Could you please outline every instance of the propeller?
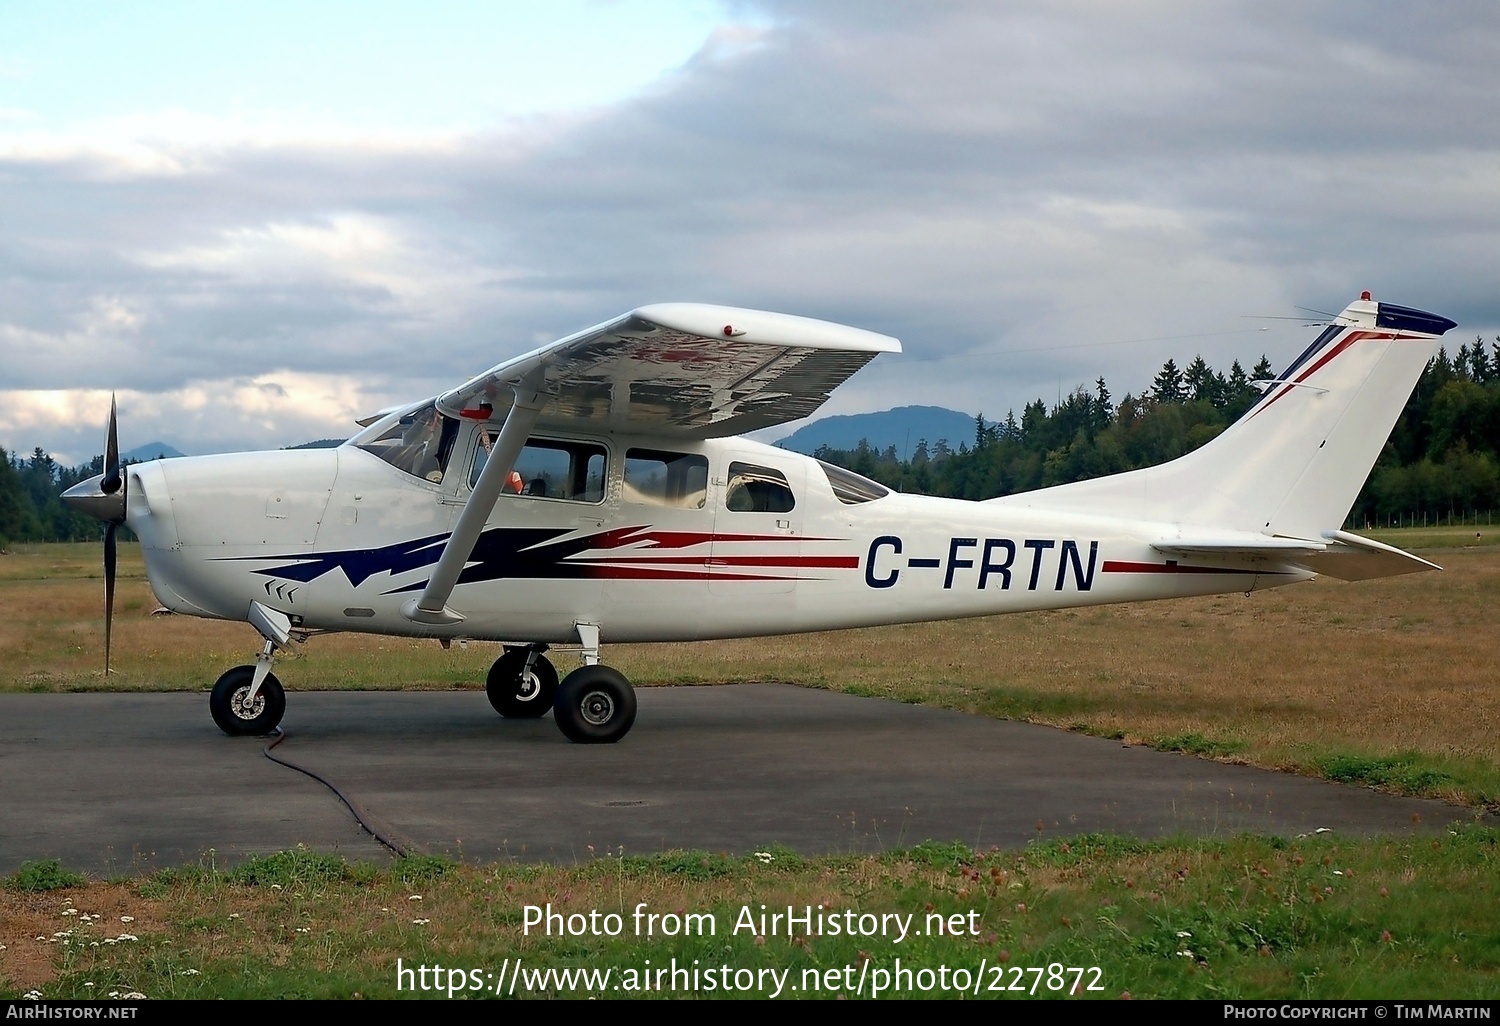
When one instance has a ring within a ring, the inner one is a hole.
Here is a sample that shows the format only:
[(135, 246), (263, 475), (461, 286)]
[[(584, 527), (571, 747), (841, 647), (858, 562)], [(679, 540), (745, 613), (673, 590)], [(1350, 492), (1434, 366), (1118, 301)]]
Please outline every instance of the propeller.
[(105, 600), (105, 674), (109, 674), (112, 642), (112, 619), (117, 567), (117, 530), (126, 520), (128, 490), (127, 477), (123, 475), (118, 452), (116, 401), (112, 394), (104, 460), (104, 473), (68, 489), (61, 497), (68, 505), (105, 523), (104, 549)]
[(100, 483), (100, 491), (107, 495), (120, 494), (120, 518), (107, 521), (104, 543), (105, 601), (105, 676), (111, 672), (110, 667), (112, 632), (112, 621), (117, 565), (117, 531), (119, 524), (124, 521), (127, 492), (119, 462), (117, 432), (117, 415), (115, 398), (112, 393), (110, 417), (108, 425), (103, 479)]

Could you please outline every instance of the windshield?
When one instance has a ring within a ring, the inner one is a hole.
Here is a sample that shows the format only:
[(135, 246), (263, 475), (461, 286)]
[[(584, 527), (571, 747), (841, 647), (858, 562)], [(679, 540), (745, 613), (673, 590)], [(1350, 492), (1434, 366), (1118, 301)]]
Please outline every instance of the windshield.
[(392, 420), (379, 423), (354, 438), (350, 443), (381, 458), (403, 472), (435, 483), (441, 481), (456, 437), (459, 421), (443, 415), (430, 403), (401, 413)]

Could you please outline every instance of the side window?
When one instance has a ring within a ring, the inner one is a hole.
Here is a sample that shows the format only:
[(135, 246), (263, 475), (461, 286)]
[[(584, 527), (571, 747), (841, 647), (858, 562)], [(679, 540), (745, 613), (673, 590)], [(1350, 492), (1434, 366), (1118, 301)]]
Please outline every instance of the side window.
[[(532, 439), (522, 450), (501, 494), (520, 494), (534, 497), (598, 503), (604, 500), (606, 457), (605, 449), (597, 443)], [(481, 445), (476, 451), (468, 483), (473, 487), (488, 459), (488, 450)]]
[(624, 471), (624, 500), (628, 502), (645, 503), (692, 509), (703, 508), (706, 500), (709, 462), (701, 455), (635, 448), (626, 452)]
[(731, 462), (729, 469), (729, 480), (725, 501), (726, 510), (740, 512), (761, 512), (782, 513), (789, 512), (794, 508), (795, 499), (784, 474), (777, 470), (739, 462)]

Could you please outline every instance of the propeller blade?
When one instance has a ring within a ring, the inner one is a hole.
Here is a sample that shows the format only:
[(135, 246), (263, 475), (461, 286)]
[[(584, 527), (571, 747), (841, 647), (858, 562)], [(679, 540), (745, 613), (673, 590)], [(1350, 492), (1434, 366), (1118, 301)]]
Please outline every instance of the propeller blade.
[(106, 451), (104, 459), (104, 477), (100, 484), (101, 491), (106, 494), (113, 494), (121, 487), (121, 478), (117, 438), (117, 422), (115, 398), (112, 393), (110, 414), (107, 432)]
[(110, 672), (110, 664), (112, 629), (112, 616), (116, 577), (117, 551), (116, 533), (118, 525), (114, 522), (110, 522), (107, 527), (104, 539), (105, 605), (105, 671), (106, 677)]

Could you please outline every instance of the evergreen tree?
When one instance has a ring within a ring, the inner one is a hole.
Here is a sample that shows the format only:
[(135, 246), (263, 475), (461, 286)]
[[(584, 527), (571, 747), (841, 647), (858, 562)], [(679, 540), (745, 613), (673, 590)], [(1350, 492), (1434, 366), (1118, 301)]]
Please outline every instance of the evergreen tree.
[(1154, 379), (1151, 396), (1158, 404), (1170, 404), (1182, 402), (1185, 397), (1183, 377), (1174, 360), (1169, 358)]

